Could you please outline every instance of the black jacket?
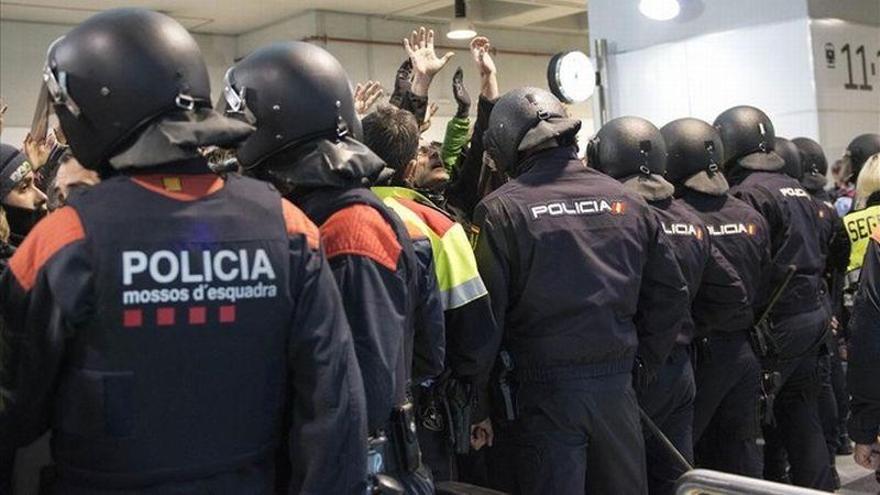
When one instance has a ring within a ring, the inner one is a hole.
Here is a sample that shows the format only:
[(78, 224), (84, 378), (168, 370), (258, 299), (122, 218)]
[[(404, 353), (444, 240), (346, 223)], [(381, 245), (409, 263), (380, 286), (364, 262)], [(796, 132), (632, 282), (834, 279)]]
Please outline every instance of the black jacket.
[(719, 196), (710, 195), (685, 188), (681, 199), (691, 207), (705, 224), (712, 243), (712, 264), (704, 283), (696, 297), (694, 305), (694, 317), (699, 335), (710, 335), (715, 332), (743, 331), (750, 328), (756, 316), (753, 308), (765, 283), (764, 274), (769, 266), (770, 240), (766, 223), (759, 213), (747, 204), (727, 194)]
[(485, 150), (483, 136), (488, 126), (489, 118), (495, 102), (486, 98), (481, 95), (479, 99), (477, 115), (469, 144), (462, 152), (458, 161), (459, 165), (446, 192), (446, 200), (457, 212), (461, 212), (466, 220), (471, 220), (476, 206), (487, 192), (498, 188), (504, 182), (501, 173), (494, 173), (484, 168), (483, 156)]
[[(704, 223), (694, 211), (680, 200), (670, 198), (649, 203), (656, 211), (662, 229), (674, 247), (674, 253), (687, 285), (690, 300), (689, 309), (692, 305), (703, 283), (704, 273), (711, 260), (711, 242)], [(677, 342), (683, 344), (688, 344), (693, 339), (695, 332), (694, 321), (690, 310), (682, 319)]]
[(292, 471), (290, 492), (350, 493), (364, 490), (366, 417), (362, 382), (340, 296), (321, 248), (318, 230), (304, 214), (265, 184), (232, 175), (225, 181), (212, 174), (200, 159), (194, 163), (112, 178), (71, 198), (70, 204), (41, 221), (10, 260), (10, 268), (0, 280), (0, 312), (8, 324), (2, 335), (4, 355), (0, 359), (0, 468), (10, 463), (15, 448), (30, 443), (50, 427), (53, 432), (52, 450), (60, 478), (59, 493), (111, 493), (115, 490), (141, 490), (148, 492), (272, 493), (274, 480), (274, 453), (283, 437), (288, 437)]
[(849, 326), (850, 334), (847, 377), (848, 381), (848, 390), (851, 396), (851, 417), (849, 421), (849, 435), (858, 444), (871, 444), (877, 441), (877, 436), (880, 431), (880, 355), (880, 229), (876, 229), (874, 233), (866, 254), (860, 276), (859, 289), (854, 303), (852, 319)]
[[(480, 231), (476, 249), (477, 263), (490, 295), (495, 317), (504, 338), (504, 346), (512, 355), (519, 374), (552, 375), (569, 371), (584, 377), (632, 371), (637, 347), (648, 370), (657, 370), (665, 360), (678, 334), (678, 324), (688, 311), (687, 289), (670, 244), (648, 203), (616, 181), (585, 166), (572, 146), (543, 151), (527, 159), (522, 174), (485, 198), (476, 208), (475, 219)], [(637, 314), (645, 321), (637, 332), (634, 320)]]
[(808, 312), (818, 309), (822, 304), (821, 293), (824, 264), (819, 236), (820, 230), (816, 203), (798, 181), (780, 172), (776, 173), (736, 169), (728, 177), (734, 185), (730, 191), (732, 195), (748, 203), (764, 217), (770, 230), (771, 250), (771, 265), (769, 285), (766, 290), (772, 292), (782, 281), (788, 266), (793, 265), (797, 268), (794, 276), (771, 313), (774, 319), (784, 318), (794, 314)]

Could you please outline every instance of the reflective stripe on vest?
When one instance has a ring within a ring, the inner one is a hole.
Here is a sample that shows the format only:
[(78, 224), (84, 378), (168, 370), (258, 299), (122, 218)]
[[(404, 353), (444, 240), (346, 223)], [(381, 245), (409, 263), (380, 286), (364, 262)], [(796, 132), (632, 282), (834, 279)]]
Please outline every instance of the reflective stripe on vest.
[(867, 248), (872, 232), (880, 226), (880, 205), (876, 205), (865, 209), (849, 213), (842, 219), (848, 236), (851, 242), (851, 252), (850, 261), (847, 270), (848, 273), (859, 270), (862, 266)]
[(426, 205), (432, 204), (429, 200), (415, 191), (397, 187), (373, 187), (373, 192), (378, 196), (407, 223), (413, 225), (421, 231), (430, 241), (439, 291), (444, 310), (454, 309), (465, 305), (474, 300), (484, 296), (488, 293), (478, 271), (474, 254), (467, 236), (462, 226), (456, 223), (442, 235), (435, 231), (417, 214), (399, 202), (397, 198), (413, 200)]

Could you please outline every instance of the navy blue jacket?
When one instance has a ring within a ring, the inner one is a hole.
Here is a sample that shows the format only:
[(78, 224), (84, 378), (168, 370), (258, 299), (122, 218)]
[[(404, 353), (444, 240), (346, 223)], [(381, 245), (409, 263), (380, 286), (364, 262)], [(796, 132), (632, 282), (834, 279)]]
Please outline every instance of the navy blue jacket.
[(764, 217), (770, 230), (771, 248), (771, 265), (768, 291), (772, 292), (781, 282), (789, 265), (796, 266), (796, 273), (772, 311), (773, 319), (781, 319), (795, 314), (812, 311), (822, 306), (821, 290), (823, 286), (824, 259), (820, 245), (820, 227), (816, 204), (807, 191), (803, 189), (799, 182), (783, 173), (761, 172), (736, 168), (727, 176), (733, 186), (730, 194), (748, 203)]
[(264, 183), (231, 175), (226, 181), (211, 174), (202, 160), (184, 165), (152, 170), (148, 174), (114, 177), (72, 198), (69, 206), (52, 213), (34, 229), (10, 261), (10, 268), (0, 280), (0, 311), (8, 324), (3, 333), (6, 354), (0, 360), (0, 392), (5, 403), (0, 415), (0, 462), (10, 463), (15, 448), (30, 443), (50, 427), (53, 432), (52, 450), (60, 478), (57, 490), (63, 493), (108, 493), (115, 489), (140, 492), (273, 493), (275, 452), (283, 436), (289, 438), (291, 492), (350, 493), (364, 491), (366, 418), (362, 382), (338, 290), (320, 246), (319, 230), (297, 209)]
[[(475, 223), (480, 229), (475, 255), (508, 351), (512, 354), (518, 373), (554, 374), (559, 368), (576, 367), (583, 373), (599, 375), (632, 371), (637, 345), (648, 368), (655, 371), (663, 364), (676, 339), (679, 323), (689, 308), (686, 285), (673, 253), (673, 249), (647, 202), (616, 181), (583, 165), (572, 146), (543, 151), (526, 160), (521, 174), (485, 198), (476, 208)], [(645, 323), (637, 328), (634, 320), (638, 312)], [(498, 335), (496, 347), (503, 337)]]
[(693, 307), (697, 333), (702, 336), (718, 332), (742, 331), (751, 328), (756, 316), (754, 306), (760, 303), (765, 284), (765, 274), (770, 262), (770, 238), (766, 223), (759, 213), (747, 204), (727, 194), (719, 196), (710, 195), (684, 188), (681, 198), (700, 218), (706, 226), (712, 245), (712, 261), (704, 283), (696, 297)]

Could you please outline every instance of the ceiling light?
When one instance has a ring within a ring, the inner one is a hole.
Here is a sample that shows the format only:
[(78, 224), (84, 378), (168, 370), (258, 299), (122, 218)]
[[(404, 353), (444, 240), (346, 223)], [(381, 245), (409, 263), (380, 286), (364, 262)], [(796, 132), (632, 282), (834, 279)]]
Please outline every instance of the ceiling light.
[(651, 19), (661, 21), (671, 20), (679, 15), (681, 8), (678, 0), (640, 0), (639, 9), (642, 14)]
[(463, 40), (470, 39), (478, 35), (472, 23), (468, 22), (466, 10), (466, 5), (465, 0), (455, 0), (455, 12), (453, 20), (450, 23), (449, 31), (447, 33), (447, 38), (457, 40)]

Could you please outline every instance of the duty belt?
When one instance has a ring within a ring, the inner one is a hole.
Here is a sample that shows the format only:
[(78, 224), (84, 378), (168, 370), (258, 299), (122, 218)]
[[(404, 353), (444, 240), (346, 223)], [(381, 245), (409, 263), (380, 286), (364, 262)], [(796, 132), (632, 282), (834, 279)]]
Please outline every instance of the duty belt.
[(534, 382), (549, 382), (588, 378), (631, 372), (633, 365), (633, 356), (623, 359), (599, 363), (537, 367), (516, 368), (515, 372), (517, 380), (521, 383)]

